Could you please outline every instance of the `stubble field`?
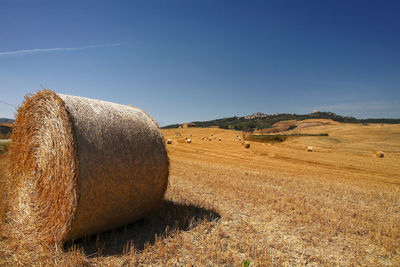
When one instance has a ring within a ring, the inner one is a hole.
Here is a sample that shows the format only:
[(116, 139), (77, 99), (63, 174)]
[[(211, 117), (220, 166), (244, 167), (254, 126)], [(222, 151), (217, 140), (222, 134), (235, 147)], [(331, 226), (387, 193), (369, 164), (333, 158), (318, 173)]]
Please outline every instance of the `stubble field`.
[[(211, 128), (195, 128), (162, 130), (166, 139), (172, 139), (172, 144), (167, 145), (171, 163), (169, 186), (163, 204), (158, 211), (143, 220), (106, 233), (70, 243), (56, 251), (49, 251), (38, 248), (18, 248), (18, 242), (8, 237), (6, 230), (1, 230), (0, 253), (0, 264), (12, 265), (33, 262), (37, 265), (101, 265), (120, 266), (124, 265), (237, 266), (248, 263), (252, 266), (289, 265), (327, 266), (332, 265), (400, 265), (400, 125), (362, 125), (307, 121), (302, 123), (310, 127), (297, 127), (287, 133), (328, 133), (330, 136), (303, 136), (290, 138), (284, 142), (271, 144), (252, 142), (249, 149), (243, 148), (236, 136), (241, 134), (234, 131)], [(7, 176), (4, 170), (7, 163), (7, 152), (0, 157), (2, 191), (7, 189)], [(373, 150), (382, 150), (385, 154), (384, 158), (374, 157)], [(313, 152), (305, 152), (307, 146), (313, 146)], [(192, 138), (192, 143), (186, 143), (184, 137)]]

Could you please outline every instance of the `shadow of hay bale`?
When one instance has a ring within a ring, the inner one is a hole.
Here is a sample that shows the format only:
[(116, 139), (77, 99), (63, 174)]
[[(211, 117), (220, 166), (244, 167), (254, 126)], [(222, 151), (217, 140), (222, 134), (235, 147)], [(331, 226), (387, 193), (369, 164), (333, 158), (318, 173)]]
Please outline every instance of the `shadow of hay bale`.
[(197, 223), (205, 220), (210, 221), (219, 219), (220, 215), (214, 211), (205, 209), (191, 205), (178, 204), (171, 201), (164, 200), (160, 208), (152, 214), (141, 220), (113, 230), (73, 241), (66, 242), (64, 245), (64, 251), (70, 251), (76, 249), (84, 251), (85, 255), (89, 257), (102, 255), (100, 256), (123, 255), (127, 248), (127, 244), (131, 244), (137, 250), (143, 250), (146, 246), (155, 244), (156, 236), (158, 240), (168, 237), (172, 233), (179, 231), (187, 231), (196, 226)]

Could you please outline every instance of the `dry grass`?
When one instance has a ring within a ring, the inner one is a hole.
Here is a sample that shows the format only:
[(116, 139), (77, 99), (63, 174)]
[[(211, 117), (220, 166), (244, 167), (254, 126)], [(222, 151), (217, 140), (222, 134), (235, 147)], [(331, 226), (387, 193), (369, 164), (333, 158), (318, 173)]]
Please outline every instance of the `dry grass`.
[[(353, 265), (374, 266), (389, 265), (400, 266), (400, 146), (399, 125), (375, 125), (363, 126), (347, 124), (332, 124), (292, 130), (301, 133), (311, 133), (328, 132), (330, 137), (307, 136), (270, 145), (263, 143), (252, 142), (250, 149), (243, 149), (235, 139), (235, 132), (217, 129), (202, 129), (194, 128), (182, 129), (182, 136), (192, 135), (193, 139), (214, 135), (221, 136), (225, 142), (194, 142), (189, 146), (184, 144), (184, 139), (172, 130), (164, 130), (165, 137), (174, 140), (168, 147), (171, 164), (169, 187), (162, 207), (144, 220), (113, 231), (65, 245), (64, 251), (35, 253), (13, 250), (13, 241), (4, 237), (0, 242), (0, 264), (14, 265), (34, 259), (38, 264), (97, 265), (121, 266), (126, 265), (155, 265), (240, 266), (245, 260), (256, 266), (279, 265), (283, 264), (321, 266)], [(376, 158), (370, 154), (375, 150), (385, 151), (385, 158)], [(309, 145), (314, 147), (316, 153), (307, 153), (303, 148)]]

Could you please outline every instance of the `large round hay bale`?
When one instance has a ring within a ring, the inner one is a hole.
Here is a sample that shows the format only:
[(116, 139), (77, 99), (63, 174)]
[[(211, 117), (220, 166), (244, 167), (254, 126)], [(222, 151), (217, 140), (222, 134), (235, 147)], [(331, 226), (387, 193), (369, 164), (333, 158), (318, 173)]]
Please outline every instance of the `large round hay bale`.
[(248, 142), (244, 142), (243, 141), (242, 146), (247, 149), (250, 148), (250, 143)]
[(12, 135), (9, 171), (13, 189), (10, 193), (10, 204), (9, 217), (12, 222), (10, 229), (14, 237), (47, 244), (54, 244), (107, 230), (140, 219), (154, 210), (161, 202), (168, 184), (169, 162), (163, 137), (152, 118), (140, 109), (108, 102), (67, 95), (57, 94), (49, 90), (43, 90), (30, 97), (26, 97), (24, 103), (18, 110)]
[(384, 157), (384, 153), (385, 152), (381, 151), (378, 150), (374, 152), (376, 157), (383, 158)]

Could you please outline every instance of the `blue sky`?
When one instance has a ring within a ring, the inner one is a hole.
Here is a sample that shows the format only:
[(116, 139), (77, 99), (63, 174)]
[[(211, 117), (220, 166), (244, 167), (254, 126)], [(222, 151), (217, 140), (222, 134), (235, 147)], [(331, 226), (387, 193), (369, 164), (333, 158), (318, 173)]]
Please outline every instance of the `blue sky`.
[(15, 106), (20, 104), (27, 93), (34, 93), (42, 87), (61, 93), (105, 100), (123, 104), (130, 104), (144, 109), (162, 125), (231, 116), (243, 116), (259, 111), (267, 113), (309, 113), (316, 109), (364, 118), (369, 117), (400, 117), (400, 1), (225, 1), (219, 0), (141, 1), (38, 1), (0, 0), (0, 117), (14, 117)]

